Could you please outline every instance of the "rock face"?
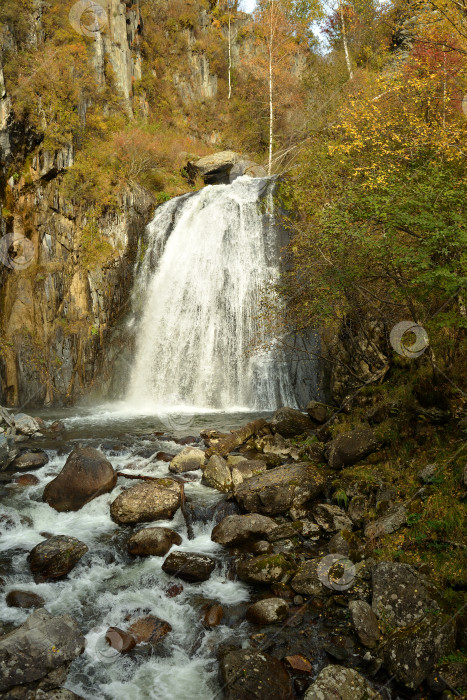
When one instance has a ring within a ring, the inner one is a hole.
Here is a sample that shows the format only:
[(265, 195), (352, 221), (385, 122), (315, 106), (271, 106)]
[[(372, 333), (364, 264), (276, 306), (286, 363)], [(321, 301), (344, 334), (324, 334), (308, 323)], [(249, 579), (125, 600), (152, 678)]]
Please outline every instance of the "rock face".
[(284, 407), (277, 410), (274, 414), (270, 422), (273, 432), (278, 433), (285, 438), (291, 438), (304, 433), (310, 432), (314, 429), (314, 425), (310, 420), (308, 416), (304, 414), (299, 410), (287, 407)]
[(370, 700), (373, 698), (377, 699), (377, 694), (360, 674), (352, 669), (334, 665), (329, 665), (320, 672), (316, 680), (309, 688), (305, 694), (304, 700)]
[(245, 542), (251, 539), (263, 539), (276, 525), (275, 521), (268, 517), (254, 513), (249, 515), (230, 515), (223, 519), (213, 530), (211, 535), (211, 539), (216, 542), (225, 546), (231, 546)]
[(160, 479), (156, 481), (138, 484), (122, 492), (112, 503), (110, 511), (112, 519), (116, 522), (122, 524), (130, 523), (147, 522), (163, 519), (171, 519), (180, 506), (181, 500), (180, 488), (178, 483), (170, 479)]
[(411, 689), (417, 688), (429, 674), (440, 658), (446, 656), (455, 648), (456, 634), (456, 628), (455, 621), (449, 618), (445, 619), (429, 614), (419, 622), (411, 626), (396, 631), (385, 644), (383, 650), (383, 660), (387, 671), (401, 683)]
[(189, 582), (199, 582), (208, 580), (215, 567), (216, 563), (215, 559), (209, 556), (190, 552), (181, 552), (177, 551), (172, 553), (167, 557), (162, 566), (163, 571)]
[(223, 457), (216, 455), (212, 455), (203, 473), (202, 484), (218, 490), (222, 492), (226, 492), (230, 490), (232, 485), (232, 475), (226, 461)]
[(240, 484), (235, 493), (235, 497), (242, 508), (246, 511), (273, 515), (284, 512), (293, 506), (298, 506), (315, 497), (322, 492), (325, 486), (325, 478), (315, 467), (308, 463), (299, 463), (292, 465), (286, 465), (272, 469), (262, 474), (255, 476)]
[(43, 500), (56, 510), (62, 512), (79, 510), (82, 506), (97, 497), (112, 490), (117, 483), (117, 475), (110, 463), (102, 453), (91, 447), (73, 449), (59, 475), (45, 486)]
[(41, 450), (37, 451), (32, 451), (23, 453), (14, 459), (12, 467), (19, 470), (26, 469), (35, 469), (40, 468), (44, 466), (48, 463), (49, 459), (47, 454), (44, 451)]
[(289, 675), (279, 660), (266, 653), (254, 651), (247, 649), (237, 649), (223, 655), (220, 661), (220, 667), (222, 682), (224, 686), (225, 700), (246, 700), (251, 697), (257, 700), (269, 700), (273, 698), (279, 700), (292, 700), (293, 696)]
[(43, 609), (34, 612), (30, 615), (24, 624), (12, 632), (0, 638), (0, 692), (4, 692), (13, 687), (33, 683), (45, 678), (61, 667), (66, 666), (84, 651), (85, 640), (73, 618), (67, 615), (55, 617)]
[(37, 581), (51, 580), (63, 577), (70, 571), (88, 550), (88, 548), (84, 543), (73, 537), (60, 535), (50, 537), (37, 545), (32, 549), (28, 556), (28, 560), (31, 571), (36, 577)]
[(410, 565), (391, 562), (381, 562), (374, 567), (372, 573), (373, 596), (372, 603), (372, 608), (378, 619), (383, 620), (392, 627), (400, 627), (409, 625), (421, 619), (425, 614), (425, 610), (437, 605), (429, 595), (418, 574)]
[(379, 443), (375, 435), (371, 429), (357, 429), (347, 433), (341, 434), (326, 446), (325, 455), (329, 465), (332, 468), (339, 469), (346, 466), (350, 466), (374, 452), (378, 449)]
[(179, 545), (183, 542), (181, 536), (176, 532), (169, 528), (156, 527), (154, 528), (145, 528), (132, 535), (128, 541), (127, 546), (128, 552), (134, 556), (138, 555), (143, 556), (151, 555), (156, 556), (165, 556), (173, 545)]
[(176, 474), (199, 469), (201, 468), (205, 461), (205, 454), (201, 449), (190, 447), (185, 447), (182, 451), (175, 456), (172, 460), (169, 467), (169, 471)]
[(318, 525), (327, 532), (335, 532), (343, 529), (352, 530), (353, 524), (351, 520), (342, 509), (335, 505), (324, 503), (322, 504), (317, 504), (313, 509), (313, 515)]
[(349, 602), (349, 607), (352, 623), (360, 641), (364, 645), (370, 648), (375, 647), (380, 638), (380, 633), (377, 619), (371, 607), (366, 601), (360, 600), (355, 600)]
[(289, 580), (294, 570), (293, 565), (281, 554), (265, 554), (253, 558), (241, 561), (237, 565), (237, 575), (239, 579), (248, 583), (275, 583)]
[(256, 602), (247, 609), (246, 617), (249, 621), (259, 625), (263, 625), (274, 624), (281, 621), (287, 616), (288, 610), (288, 606), (284, 599), (278, 598), (270, 598)]

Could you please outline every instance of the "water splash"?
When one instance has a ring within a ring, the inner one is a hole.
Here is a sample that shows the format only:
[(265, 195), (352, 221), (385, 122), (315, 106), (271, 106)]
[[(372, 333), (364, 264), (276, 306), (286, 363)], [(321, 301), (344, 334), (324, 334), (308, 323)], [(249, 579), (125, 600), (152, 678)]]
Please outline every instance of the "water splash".
[(155, 217), (147, 229), (148, 245), (143, 258), (137, 269), (134, 302), (136, 312), (140, 314), (135, 362), (130, 379), (127, 400), (134, 405), (150, 403), (157, 407), (183, 406), (229, 410), (269, 410), (281, 405), (297, 405), (287, 363), (277, 352), (252, 356), (251, 349), (258, 332), (258, 314), (262, 290), (279, 276), (280, 235), (275, 224), (272, 192), (275, 183), (269, 179), (240, 177), (231, 185), (209, 186), (194, 194), (176, 198), (158, 208)]

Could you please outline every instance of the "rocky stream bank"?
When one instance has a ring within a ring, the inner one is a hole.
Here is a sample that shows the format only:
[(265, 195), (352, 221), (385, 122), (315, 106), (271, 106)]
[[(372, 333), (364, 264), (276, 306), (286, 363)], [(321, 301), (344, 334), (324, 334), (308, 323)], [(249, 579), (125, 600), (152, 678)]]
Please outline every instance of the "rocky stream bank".
[[(374, 479), (355, 478), (354, 467), (377, 464), (386, 447), (374, 415), (365, 425), (332, 435), (336, 414), (327, 406), (312, 401), (306, 413), (282, 407), (268, 421), (260, 417), (228, 433), (205, 429), (199, 435), (180, 438), (159, 432), (99, 441), (68, 441), (65, 426), (1, 410), (0, 454), (2, 499), (0, 526), (6, 538), (0, 560), (0, 582), (5, 602), (0, 609), (4, 636), (0, 637), (0, 698), (33, 700), (110, 697), (172, 697), (166, 673), (183, 675), (183, 664), (203, 661), (200, 684), (177, 689), (177, 698), (222, 697), (232, 700), (255, 699), (360, 700), (371, 698), (456, 698), (465, 691), (467, 667), (458, 654), (466, 642), (462, 613), (448, 608), (430, 567), (381, 558), (381, 542), (411, 526), (417, 500), (405, 498), (373, 468)], [(426, 470), (419, 473), (419, 499), (428, 498), (434, 482)], [(101, 575), (107, 581), (105, 594), (92, 605), (89, 601)], [(123, 692), (121, 675), (104, 681), (101, 673), (120, 668), (129, 681)], [(14, 511), (19, 494), (28, 494), (29, 510)], [(101, 667), (96, 670), (82, 660), (92, 655)], [(89, 512), (80, 532), (74, 518)], [(190, 632), (181, 623), (178, 614), (189, 618)], [(153, 670), (153, 685), (142, 676)], [(111, 588), (118, 563), (118, 585)], [(180, 652), (189, 637), (185, 660)], [(189, 604), (176, 613), (174, 605)]]

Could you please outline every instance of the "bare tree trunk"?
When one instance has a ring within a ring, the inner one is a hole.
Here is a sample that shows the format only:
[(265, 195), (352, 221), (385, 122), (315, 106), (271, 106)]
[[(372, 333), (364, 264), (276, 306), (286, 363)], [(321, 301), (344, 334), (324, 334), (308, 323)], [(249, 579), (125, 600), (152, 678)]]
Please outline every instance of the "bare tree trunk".
[(229, 10), (228, 19), (228, 99), (231, 100), (231, 70), (232, 66), (231, 55), (231, 11), (230, 0), (229, 1), (228, 6)]
[(343, 8), (343, 4), (342, 0), (339, 0), (339, 6), (341, 19), (342, 31), (343, 42), (344, 48), (345, 58), (350, 79), (353, 79), (353, 73), (349, 54), (345, 24), (344, 12)]
[(270, 27), (269, 50), (269, 147), (268, 170), (268, 175), (271, 176), (272, 166), (273, 131), (273, 121), (274, 117), (273, 104), (273, 73), (272, 69), (273, 57), (273, 24), (274, 4), (274, 0), (271, 0), (270, 5)]

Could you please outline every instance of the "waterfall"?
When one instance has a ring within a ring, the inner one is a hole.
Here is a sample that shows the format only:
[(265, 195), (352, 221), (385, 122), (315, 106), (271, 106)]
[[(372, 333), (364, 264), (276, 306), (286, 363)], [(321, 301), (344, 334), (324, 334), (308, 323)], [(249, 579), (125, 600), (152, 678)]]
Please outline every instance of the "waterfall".
[(230, 185), (207, 186), (198, 192), (175, 198), (157, 208), (154, 219), (146, 229), (146, 248), (140, 252), (133, 298), (134, 310), (138, 317), (135, 355), (126, 401), (136, 406), (149, 405), (165, 408), (196, 407), (200, 409), (245, 410), (270, 410), (282, 405), (296, 405), (289, 364), (278, 350), (254, 354), (252, 345), (258, 333), (258, 316), (263, 288), (277, 278), (279, 272), (280, 236), (274, 221), (273, 192), (274, 182), (270, 179), (239, 177)]

